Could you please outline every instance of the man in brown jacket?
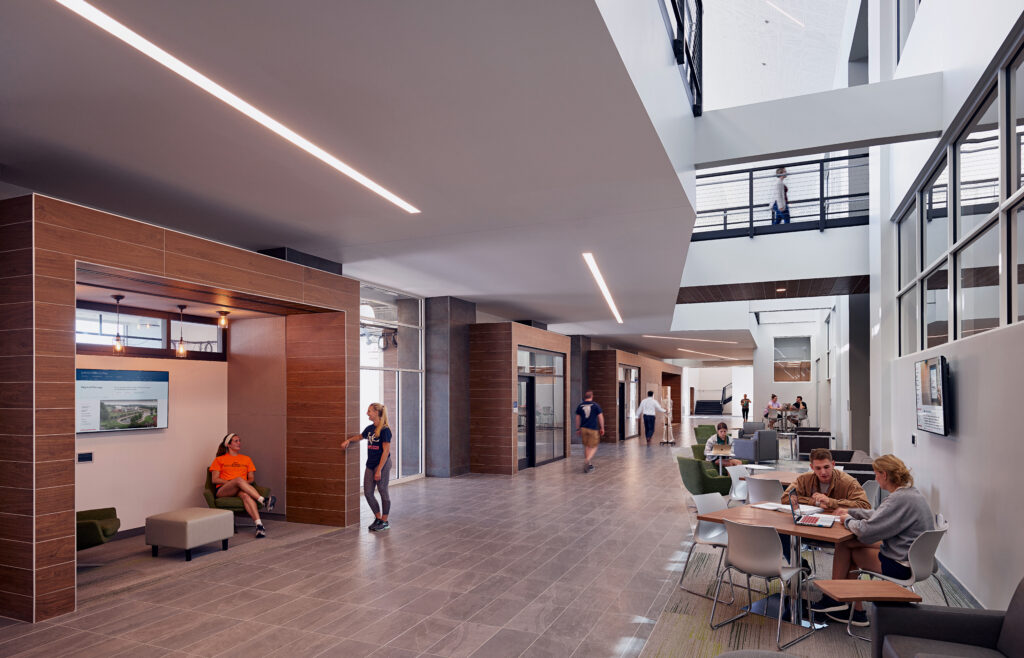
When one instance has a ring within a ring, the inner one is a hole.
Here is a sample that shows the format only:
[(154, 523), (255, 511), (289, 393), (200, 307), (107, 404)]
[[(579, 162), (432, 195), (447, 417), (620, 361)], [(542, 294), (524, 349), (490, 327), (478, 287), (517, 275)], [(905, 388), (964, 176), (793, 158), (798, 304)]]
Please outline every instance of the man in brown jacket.
[(800, 504), (814, 505), (825, 510), (833, 510), (839, 508), (857, 508), (870, 509), (870, 504), (862, 487), (854, 477), (834, 468), (835, 462), (829, 449), (819, 448), (811, 451), (809, 455), (812, 471), (799, 476), (787, 490), (782, 499), (783, 504), (789, 504), (790, 491), (795, 493)]

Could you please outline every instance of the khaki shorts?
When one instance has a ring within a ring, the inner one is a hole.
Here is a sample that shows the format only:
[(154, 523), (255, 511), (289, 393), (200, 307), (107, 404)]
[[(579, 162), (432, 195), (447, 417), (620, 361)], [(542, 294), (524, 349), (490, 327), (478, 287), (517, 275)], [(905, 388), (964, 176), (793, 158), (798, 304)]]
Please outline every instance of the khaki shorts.
[(581, 428), (580, 431), (582, 443), (588, 447), (593, 447), (598, 445), (600, 441), (600, 435), (598, 430), (585, 428)]

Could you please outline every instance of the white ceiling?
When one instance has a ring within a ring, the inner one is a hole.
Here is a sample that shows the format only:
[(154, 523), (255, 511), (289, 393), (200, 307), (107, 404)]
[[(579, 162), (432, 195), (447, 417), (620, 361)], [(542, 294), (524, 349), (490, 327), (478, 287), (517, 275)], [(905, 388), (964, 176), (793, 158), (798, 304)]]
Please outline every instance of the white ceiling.
[(850, 53), (841, 51), (847, 44), (842, 37), (844, 31), (853, 29), (860, 0), (770, 0), (774, 5), (802, 23), (802, 27), (764, 0), (705, 1), (703, 20), (703, 56), (704, 106), (707, 111), (834, 89), (837, 65), (845, 61)]
[[(653, 332), (669, 328), (693, 219), (692, 209), (594, 4), (587, 2), (449, 0), (445, 2), (278, 0), (98, 0), (99, 8), (423, 210), (409, 216), (52, 1), (0, 0), (0, 178), (7, 183), (252, 249), (287, 246), (344, 263), (346, 274), (420, 295), (455, 295), (507, 317), (530, 318), (600, 334)], [(616, 326), (579, 255), (593, 250), (627, 324)]]

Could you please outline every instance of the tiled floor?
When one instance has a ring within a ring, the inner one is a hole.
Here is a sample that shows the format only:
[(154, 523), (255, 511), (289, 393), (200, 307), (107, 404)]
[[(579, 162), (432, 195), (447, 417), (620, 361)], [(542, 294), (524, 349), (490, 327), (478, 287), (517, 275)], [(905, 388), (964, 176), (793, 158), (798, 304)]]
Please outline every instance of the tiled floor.
[(119, 564), (151, 573), (147, 584), (100, 591), (101, 583), (82, 584), (79, 611), (36, 626), (0, 621), (0, 655), (95, 656), (119, 655), (380, 656), (637, 656), (675, 587), (684, 555), (680, 549), (690, 530), (673, 448), (629, 442), (600, 446), (594, 474), (582, 474), (579, 445), (570, 458), (513, 477), (487, 476), (419, 480), (393, 488), (392, 530), (371, 534), (363, 527), (329, 531), (303, 526), (291, 533), (283, 522), (269, 525), (269, 539), (242, 543), (226, 552), (211, 550), (186, 563), (172, 552), (161, 553), (158, 572), (140, 536), (112, 543)]

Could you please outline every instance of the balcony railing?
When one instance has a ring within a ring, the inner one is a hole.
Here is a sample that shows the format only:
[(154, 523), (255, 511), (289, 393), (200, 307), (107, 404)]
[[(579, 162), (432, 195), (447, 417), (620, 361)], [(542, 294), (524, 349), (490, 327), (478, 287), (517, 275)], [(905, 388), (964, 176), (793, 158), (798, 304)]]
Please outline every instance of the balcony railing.
[(663, 0), (669, 15), (673, 49), (677, 63), (680, 67), (691, 105), (693, 116), (701, 116), (702, 110), (702, 0)]
[(868, 153), (848, 156), (824, 158), (786, 164), (790, 223), (773, 225), (771, 208), (776, 184), (775, 165), (697, 176), (697, 216), (692, 237), (693, 241), (815, 229), (822, 230), (831, 227), (868, 224), (869, 186)]

